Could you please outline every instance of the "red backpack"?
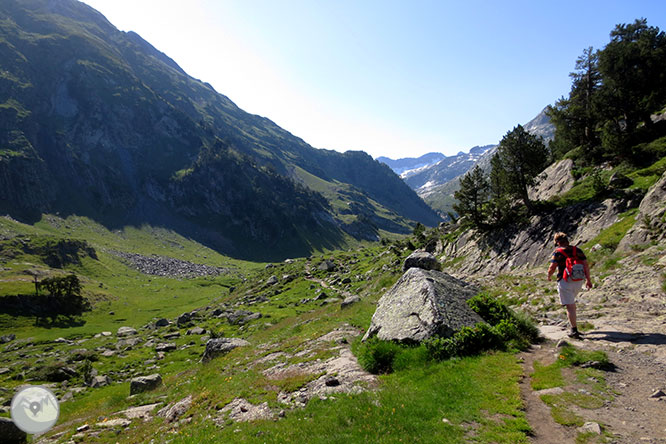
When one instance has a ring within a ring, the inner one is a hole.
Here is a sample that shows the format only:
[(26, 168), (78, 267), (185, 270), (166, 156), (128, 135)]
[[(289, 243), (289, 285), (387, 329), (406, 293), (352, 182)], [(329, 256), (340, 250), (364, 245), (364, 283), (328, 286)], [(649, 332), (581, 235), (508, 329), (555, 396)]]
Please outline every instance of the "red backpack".
[(585, 271), (583, 261), (578, 258), (577, 253), (577, 248), (574, 246), (572, 246), (572, 256), (567, 255), (564, 248), (559, 248), (557, 251), (566, 257), (565, 268), (564, 272), (563, 277), (565, 281), (582, 281), (585, 277)]

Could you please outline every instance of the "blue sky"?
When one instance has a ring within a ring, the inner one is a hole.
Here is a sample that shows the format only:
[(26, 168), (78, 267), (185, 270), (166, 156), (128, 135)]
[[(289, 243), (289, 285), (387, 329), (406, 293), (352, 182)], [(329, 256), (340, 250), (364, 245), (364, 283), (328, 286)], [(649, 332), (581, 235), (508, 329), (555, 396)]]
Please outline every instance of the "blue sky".
[(570, 90), (569, 72), (585, 47), (602, 48), (609, 40), (609, 34), (616, 24), (633, 22), (637, 18), (646, 17), (649, 25), (666, 30), (666, 2), (662, 0), (493, 1), (369, 0), (83, 0), (106, 16), (119, 30), (133, 30), (176, 61), (188, 74), (207, 82), (246, 111), (265, 116), (317, 148), (366, 151), (373, 156), (411, 157), (434, 151), (451, 155), (478, 145), (495, 144), (516, 125), (525, 123)]

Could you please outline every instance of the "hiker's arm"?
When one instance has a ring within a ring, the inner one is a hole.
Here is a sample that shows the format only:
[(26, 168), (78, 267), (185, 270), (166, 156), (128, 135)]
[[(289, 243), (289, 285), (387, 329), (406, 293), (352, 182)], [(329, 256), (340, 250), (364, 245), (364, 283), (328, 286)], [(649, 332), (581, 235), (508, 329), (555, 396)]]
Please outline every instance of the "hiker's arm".
[(583, 261), (585, 275), (586, 277), (586, 285), (588, 289), (591, 289), (593, 286), (591, 279), (589, 265), (587, 259)]
[(552, 275), (557, 269), (557, 262), (551, 262), (551, 263), (548, 269), (548, 280), (550, 281), (552, 277)]

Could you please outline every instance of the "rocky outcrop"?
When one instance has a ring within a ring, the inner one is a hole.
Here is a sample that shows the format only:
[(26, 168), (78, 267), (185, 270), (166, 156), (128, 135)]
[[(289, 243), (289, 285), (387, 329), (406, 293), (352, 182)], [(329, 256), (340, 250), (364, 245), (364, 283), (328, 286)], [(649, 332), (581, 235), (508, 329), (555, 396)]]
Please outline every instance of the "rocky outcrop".
[(235, 348), (250, 345), (247, 341), (237, 338), (216, 338), (208, 340), (202, 359), (202, 363), (206, 363), (216, 357), (226, 354)]
[(477, 274), (485, 276), (498, 274), (516, 268), (546, 266), (554, 249), (553, 244), (553, 237), (556, 232), (562, 231), (568, 234), (573, 245), (581, 245), (595, 238), (601, 231), (619, 221), (619, 215), (627, 210), (633, 203), (625, 200), (608, 199), (602, 202), (583, 203), (564, 208), (559, 208), (547, 213), (533, 216), (526, 226), (509, 227), (482, 237), (472, 230), (465, 232), (455, 242), (445, 245), (444, 254), (446, 260), (459, 258), (456, 269), (465, 275)]
[(639, 206), (639, 211), (636, 217), (636, 222), (622, 240), (618, 246), (618, 250), (623, 251), (629, 251), (633, 246), (638, 245), (645, 244), (653, 240), (657, 241), (666, 238), (666, 173), (664, 173), (658, 182), (649, 189)]
[(541, 200), (545, 201), (568, 191), (573, 187), (575, 181), (572, 174), (574, 164), (571, 159), (565, 159), (551, 165), (538, 176), (536, 185), (528, 191), (529, 198), (533, 200)]
[(362, 340), (375, 336), (383, 340), (394, 340), (406, 342), (418, 342), (436, 335), (448, 337), (464, 326), (472, 326), (483, 320), (467, 306), (466, 300), (478, 293), (478, 288), (440, 271), (411, 268), (400, 278), (396, 284), (383, 295), (372, 318), (371, 325)]

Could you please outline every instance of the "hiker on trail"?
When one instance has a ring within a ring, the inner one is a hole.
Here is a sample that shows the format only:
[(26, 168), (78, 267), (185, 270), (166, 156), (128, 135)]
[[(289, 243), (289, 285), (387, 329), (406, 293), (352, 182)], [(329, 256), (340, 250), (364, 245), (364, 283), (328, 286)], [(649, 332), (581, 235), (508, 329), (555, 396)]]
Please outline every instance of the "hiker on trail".
[(576, 338), (580, 337), (577, 327), (576, 310), (576, 296), (582, 288), (584, 278), (586, 281), (586, 285), (588, 289), (592, 288), (592, 282), (590, 276), (589, 267), (585, 255), (581, 249), (570, 245), (566, 233), (560, 232), (554, 235), (554, 243), (558, 248), (554, 251), (548, 271), (548, 280), (550, 281), (554, 272), (557, 270), (557, 287), (561, 304), (565, 306), (567, 311), (567, 315), (571, 328), (568, 336)]

